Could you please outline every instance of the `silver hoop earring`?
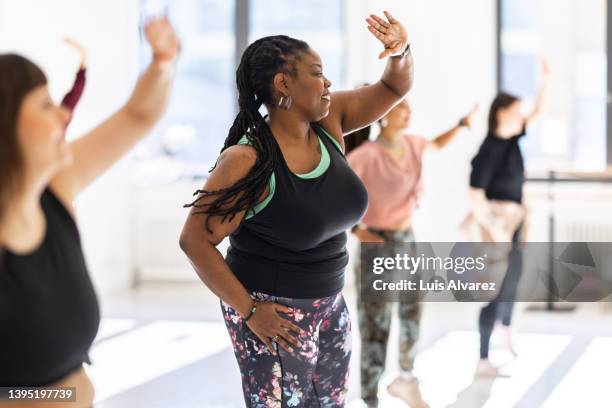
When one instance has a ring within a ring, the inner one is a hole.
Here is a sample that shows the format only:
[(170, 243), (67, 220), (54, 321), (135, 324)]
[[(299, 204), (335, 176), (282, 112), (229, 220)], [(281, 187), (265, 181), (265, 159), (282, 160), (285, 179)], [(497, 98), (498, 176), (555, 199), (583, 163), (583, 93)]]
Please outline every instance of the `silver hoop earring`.
[(282, 95), (277, 105), (280, 109), (287, 110), (291, 107), (292, 103), (292, 99), (291, 96), (286, 96)]
[(380, 124), (383, 128), (388, 126), (388, 120), (386, 118), (382, 118), (384, 119), (381, 119)]

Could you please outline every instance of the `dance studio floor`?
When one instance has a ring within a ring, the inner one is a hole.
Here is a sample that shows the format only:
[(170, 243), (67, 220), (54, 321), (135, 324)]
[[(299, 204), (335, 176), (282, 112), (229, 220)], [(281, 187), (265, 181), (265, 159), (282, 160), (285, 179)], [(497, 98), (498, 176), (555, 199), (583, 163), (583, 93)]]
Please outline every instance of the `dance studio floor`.
[[(503, 365), (503, 376), (494, 380), (473, 380), (473, 374), (478, 357), (476, 323), (478, 304), (425, 304), (421, 340), (419, 344), (415, 370), (420, 378), (423, 394), (432, 407), (472, 408), (537, 407), (553, 408), (572, 407), (612, 407), (612, 389), (609, 384), (612, 367), (612, 305), (583, 304), (574, 312), (547, 313), (527, 311), (519, 306), (515, 315), (518, 358), (514, 359), (493, 340), (492, 361)], [(93, 364), (88, 370), (96, 386), (96, 408), (173, 407), (231, 408), (244, 406), (237, 367), (219, 310), (218, 303), (201, 284), (166, 285), (151, 285), (103, 299), (103, 318), (99, 334), (91, 353)], [(380, 392), (381, 406), (391, 408), (407, 406), (386, 393), (386, 384), (392, 380), (397, 368), (397, 342), (392, 341), (389, 351), (388, 372), (383, 379)], [(353, 356), (348, 408), (362, 407), (358, 400), (358, 364), (359, 344), (355, 330)], [(345, 295), (355, 317), (354, 295), (348, 289)]]

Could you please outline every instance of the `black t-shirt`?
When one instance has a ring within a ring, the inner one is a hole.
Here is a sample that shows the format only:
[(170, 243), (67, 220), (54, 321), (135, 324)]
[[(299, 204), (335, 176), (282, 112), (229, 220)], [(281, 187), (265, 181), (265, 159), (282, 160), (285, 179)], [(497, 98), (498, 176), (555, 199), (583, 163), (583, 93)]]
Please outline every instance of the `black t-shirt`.
[(476, 155), (471, 162), (472, 168), (470, 179), (470, 187), (485, 189), (487, 199), (508, 200), (521, 203), (524, 180), (524, 171), (523, 158), (520, 150), (519, 139), (526, 134), (525, 126), (521, 133), (508, 139), (504, 139), (488, 134)]

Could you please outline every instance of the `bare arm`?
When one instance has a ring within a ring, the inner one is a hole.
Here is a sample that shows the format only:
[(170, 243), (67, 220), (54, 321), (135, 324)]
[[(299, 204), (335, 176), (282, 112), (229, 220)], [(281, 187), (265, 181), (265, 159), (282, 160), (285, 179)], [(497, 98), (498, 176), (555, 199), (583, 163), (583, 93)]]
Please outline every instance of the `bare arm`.
[[(180, 239), (180, 245), (202, 282), (217, 296), (233, 308), (244, 318), (248, 316), (254, 303), (247, 290), (235, 276), (216, 247), (224, 238), (236, 231), (245, 215), (245, 211), (238, 213), (232, 221), (227, 220), (222, 223), (220, 217), (210, 217), (209, 223), (210, 233), (205, 227), (208, 215), (204, 214), (194, 214), (198, 209), (192, 209), (185, 223)], [(256, 161), (256, 152), (252, 147), (236, 145), (231, 147), (223, 152), (215, 168), (205, 183), (203, 190), (213, 191), (229, 187), (246, 176)], [(280, 304), (260, 303), (253, 317), (247, 323), (249, 327), (267, 346), (273, 354), (274, 350), (270, 339), (277, 335), (281, 337), (279, 344), (288, 350), (292, 345), (298, 346), (297, 340), (286, 332), (283, 327), (301, 334), (301, 328), (278, 316), (276, 312), (288, 312), (289, 308)], [(216, 196), (201, 198), (200, 204), (211, 203)], [(264, 191), (262, 198), (266, 197), (268, 192)]]
[(390, 57), (384, 72), (380, 80), (374, 84), (353, 90), (334, 92), (331, 97), (332, 102), (329, 115), (321, 121), (321, 125), (336, 137), (343, 146), (343, 140), (342, 136), (369, 125), (382, 117), (405, 96), (412, 87), (413, 79), (413, 60), (410, 52), (403, 56), (399, 56), (406, 48), (409, 43), (407, 32), (403, 25), (387, 12), (385, 12), (387, 20), (373, 15), (367, 19), (370, 31), (385, 47), (379, 58)]
[(473, 109), (466, 115), (464, 116), (459, 124), (434, 138), (427, 146), (438, 150), (444, 148), (464, 127), (470, 129), (472, 128), (474, 117), (478, 110), (479, 106), (475, 105)]
[(50, 183), (55, 193), (67, 204), (71, 203), (81, 191), (118, 161), (153, 128), (164, 112), (169, 99), (174, 73), (174, 63), (179, 53), (179, 43), (167, 19), (160, 19), (149, 22), (145, 27), (147, 38), (153, 49), (154, 55), (153, 61), (138, 81), (127, 103), (114, 114), (88, 133), (71, 144), (74, 157), (73, 163), (54, 177)]
[(63, 41), (79, 53), (80, 60), (79, 71), (78, 71), (72, 88), (64, 97), (61, 103), (62, 106), (72, 111), (74, 110), (80, 99), (84, 90), (86, 78), (86, 52), (84, 47), (78, 42), (70, 38), (66, 37)]
[(457, 124), (456, 126), (439, 135), (430, 141), (430, 142), (427, 146), (435, 149), (439, 150), (443, 148), (459, 133), (460, 133), (463, 127)]
[[(218, 217), (213, 217), (209, 220), (210, 232), (205, 227), (208, 216), (204, 214), (194, 214), (198, 210), (193, 207), (186, 221), (180, 239), (180, 246), (188, 257), (199, 277), (213, 293), (240, 313), (243, 317), (248, 315), (253, 303), (248, 293), (231, 271), (216, 246), (226, 237), (236, 231), (245, 215), (244, 211), (236, 215), (233, 220), (222, 223)], [(235, 146), (223, 152), (219, 159), (216, 167), (204, 185), (203, 190), (210, 191), (229, 187), (245, 176), (255, 162), (255, 154), (249, 146)], [(213, 201), (214, 197), (204, 199), (206, 204)]]
[(544, 59), (542, 62), (542, 76), (538, 92), (533, 110), (525, 117), (526, 126), (528, 126), (536, 120), (541, 118), (543, 111), (543, 107), (545, 106), (549, 90), (550, 72), (550, 68), (548, 62)]
[(81, 69), (77, 72), (75, 80), (71, 89), (64, 97), (61, 102), (61, 105), (71, 111), (73, 111), (80, 100), (84, 90), (86, 79), (86, 69)]

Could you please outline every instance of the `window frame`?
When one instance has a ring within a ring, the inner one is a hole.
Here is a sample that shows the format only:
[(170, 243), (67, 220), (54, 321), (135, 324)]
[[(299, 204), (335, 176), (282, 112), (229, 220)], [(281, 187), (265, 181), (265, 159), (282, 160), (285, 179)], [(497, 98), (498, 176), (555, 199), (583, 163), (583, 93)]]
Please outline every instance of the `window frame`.
[[(252, 27), (253, 0), (233, 0), (234, 4), (233, 21), (230, 26), (233, 30), (233, 35), (234, 54), (231, 63), (232, 72), (235, 72), (239, 66), (242, 55), (250, 43), (249, 41)], [(226, 107), (230, 116), (235, 117), (238, 111), (238, 97), (235, 82), (230, 91), (233, 100), (230, 106)], [(344, 40), (346, 31), (346, 22), (345, 16), (347, 4), (346, 0), (339, 0), (341, 12), (340, 30)], [(155, 0), (139, 0), (139, 5), (142, 12), (149, 2), (155, 3)], [(347, 64), (343, 62), (340, 68), (340, 73), (342, 77), (346, 77)], [(172, 156), (180, 161), (184, 161), (191, 166), (191, 161), (180, 156), (180, 155)], [(345, 57), (347, 52), (345, 47), (338, 51)], [(146, 65), (141, 55), (140, 67), (141, 69)], [(166, 7), (170, 7), (168, 0), (162, 0), (160, 4), (167, 3)], [(346, 62), (346, 57), (342, 60)]]
[[(607, 91), (606, 116), (606, 163), (608, 167), (612, 167), (612, 86), (612, 71), (608, 68), (612, 67), (612, 27), (610, 23), (612, 20), (612, 0), (606, 0), (607, 7), (606, 26), (607, 35), (606, 40), (606, 56), (608, 69), (607, 70), (607, 83), (606, 87)], [(496, 41), (497, 53), (496, 64), (497, 92), (502, 91), (501, 86), (503, 82), (502, 55), (502, 47), (501, 40), (502, 36), (503, 2), (508, 0), (496, 0)]]
[(611, 90), (612, 83), (612, 72), (609, 67), (612, 67), (612, 46), (611, 42), (612, 34), (612, 27), (610, 23), (612, 20), (612, 0), (607, 0), (607, 18), (606, 22), (607, 30), (606, 44), (607, 56), (607, 93), (606, 124), (606, 131), (607, 135), (606, 146), (607, 153), (606, 160), (608, 167), (612, 167), (612, 88)]

